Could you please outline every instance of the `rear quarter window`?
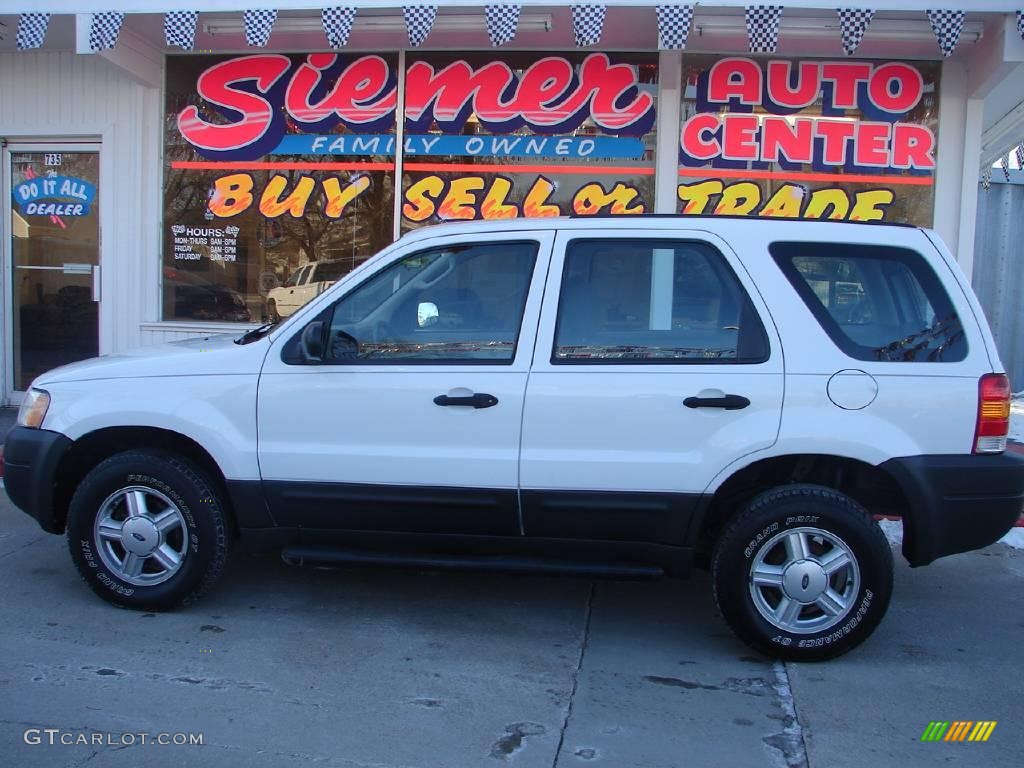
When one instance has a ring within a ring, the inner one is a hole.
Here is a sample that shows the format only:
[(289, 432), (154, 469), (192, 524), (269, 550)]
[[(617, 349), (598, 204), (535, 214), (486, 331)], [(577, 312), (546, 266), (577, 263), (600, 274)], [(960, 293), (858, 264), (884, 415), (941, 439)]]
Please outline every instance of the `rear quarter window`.
[(922, 255), (910, 249), (889, 246), (806, 242), (776, 242), (769, 246), (770, 253), (797, 293), (835, 344), (847, 355), (857, 360), (889, 362), (959, 362), (967, 357), (967, 344), (960, 318), (938, 276)]

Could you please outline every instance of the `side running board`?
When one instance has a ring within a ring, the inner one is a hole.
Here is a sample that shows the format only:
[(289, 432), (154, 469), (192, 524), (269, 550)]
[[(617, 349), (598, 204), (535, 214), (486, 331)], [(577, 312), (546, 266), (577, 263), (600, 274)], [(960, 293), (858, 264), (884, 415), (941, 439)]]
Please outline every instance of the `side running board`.
[(664, 570), (657, 566), (628, 563), (572, 562), (510, 555), (466, 555), (388, 553), (323, 546), (307, 546), (288, 546), (282, 552), (282, 560), (288, 565), (350, 565), (393, 566), (445, 570), (462, 570), (590, 576), (654, 579), (664, 576)]

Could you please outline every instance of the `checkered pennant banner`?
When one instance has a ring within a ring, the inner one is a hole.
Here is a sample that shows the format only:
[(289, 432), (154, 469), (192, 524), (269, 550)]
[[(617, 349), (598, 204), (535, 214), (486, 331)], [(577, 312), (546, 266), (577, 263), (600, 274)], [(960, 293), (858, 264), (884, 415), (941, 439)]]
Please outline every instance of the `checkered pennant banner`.
[(339, 48), (347, 45), (352, 29), (357, 10), (355, 7), (334, 7), (322, 9), (322, 21), (325, 33), (331, 48)]
[(431, 31), (437, 16), (437, 5), (414, 5), (403, 7), (403, 13), (407, 27), (408, 37), (411, 46), (418, 47), (426, 40)]
[(659, 48), (669, 50), (680, 50), (685, 48), (693, 17), (693, 5), (658, 5), (656, 8), (659, 32)]
[(965, 12), (957, 10), (928, 10), (927, 14), (932, 28), (944, 57), (950, 56), (956, 47), (963, 29), (965, 18)]
[(166, 44), (170, 46), (176, 46), (185, 50), (193, 50), (198, 17), (198, 11), (170, 11), (165, 14), (164, 28)]
[(42, 46), (47, 32), (50, 17), (50, 13), (24, 13), (19, 16), (18, 26), (16, 36), (16, 44), (18, 50), (36, 49)]
[(497, 47), (506, 44), (515, 38), (517, 31), (521, 10), (521, 4), (487, 4), (485, 8), (485, 18), (488, 35), (493, 46)]
[(1024, 142), (1020, 143), (1015, 149), (1015, 153), (1019, 169), (1024, 170)]
[(775, 53), (778, 40), (779, 28), (783, 10), (783, 6), (765, 5), (751, 5), (746, 7), (745, 14), (746, 25), (749, 43), (749, 49), (751, 53)]
[(124, 12), (101, 12), (92, 14), (89, 36), (89, 47), (92, 52), (111, 49), (115, 46), (124, 18)]
[(244, 10), (244, 21), (246, 41), (248, 46), (264, 47), (268, 42), (278, 14), (277, 10), (260, 9), (262, 10)]
[(1016, 12), (1017, 28), (1018, 32), (1023, 39), (1024, 37), (1024, 10), (1018, 10)]
[(983, 188), (986, 192), (990, 189), (991, 183), (991, 169), (985, 169), (982, 174), (981, 182)]
[(861, 42), (875, 13), (875, 9), (862, 9), (838, 8), (837, 12), (839, 19), (843, 49), (847, 55), (853, 55)]
[(606, 12), (606, 6), (602, 4), (573, 4), (571, 8), (576, 46), (583, 47), (598, 44), (602, 36)]
[(1009, 182), (1010, 178), (1008, 155), (1005, 155), (1000, 158), (999, 163), (1004, 175), (1006, 181)]

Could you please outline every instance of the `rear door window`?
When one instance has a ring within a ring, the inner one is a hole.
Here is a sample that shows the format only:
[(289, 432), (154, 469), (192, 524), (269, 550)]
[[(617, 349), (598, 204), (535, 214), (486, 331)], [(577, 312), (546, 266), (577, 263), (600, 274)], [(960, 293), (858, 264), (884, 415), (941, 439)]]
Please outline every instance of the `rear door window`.
[(698, 241), (586, 239), (571, 241), (567, 247), (552, 360), (553, 364), (638, 364), (761, 363), (768, 358), (768, 343), (764, 328), (738, 279), (720, 253), (708, 243)]
[(834, 343), (848, 356), (864, 361), (931, 362), (959, 362), (966, 358), (967, 346), (961, 322), (946, 291), (932, 268), (920, 254), (912, 250), (889, 246), (800, 242), (776, 242), (769, 249), (776, 263)]

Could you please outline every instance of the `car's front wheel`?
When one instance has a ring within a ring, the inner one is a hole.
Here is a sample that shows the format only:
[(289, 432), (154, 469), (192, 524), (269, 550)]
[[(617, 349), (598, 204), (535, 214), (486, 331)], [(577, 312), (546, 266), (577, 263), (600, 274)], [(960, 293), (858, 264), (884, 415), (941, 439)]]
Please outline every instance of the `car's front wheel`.
[(737, 636), (756, 649), (779, 658), (802, 661), (824, 660), (843, 654), (865, 640), (883, 618), (892, 592), (892, 555), (888, 542), (869, 514), (857, 502), (845, 495), (820, 486), (796, 485), (777, 488), (757, 497), (727, 528), (719, 540), (712, 563), (715, 597), (721, 613)]
[(158, 451), (129, 451), (107, 458), (88, 473), (76, 491), (69, 506), (67, 533), (72, 560), (87, 583), (98, 595), (115, 604), (145, 610), (169, 609), (194, 599), (211, 587), (223, 569), (229, 545), (224, 506), (211, 481), (199, 467), (182, 457)]

